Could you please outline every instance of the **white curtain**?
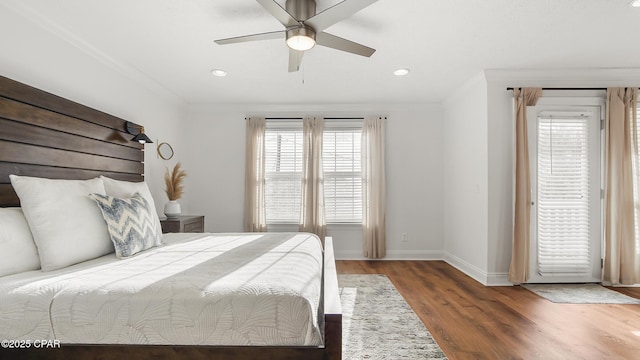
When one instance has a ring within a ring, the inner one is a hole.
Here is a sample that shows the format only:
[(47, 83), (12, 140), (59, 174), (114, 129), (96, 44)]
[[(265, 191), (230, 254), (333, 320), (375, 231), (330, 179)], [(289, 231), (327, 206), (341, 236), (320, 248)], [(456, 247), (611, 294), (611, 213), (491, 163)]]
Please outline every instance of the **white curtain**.
[(638, 216), (640, 200), (638, 188), (640, 178), (639, 169), (636, 108), (638, 88), (608, 88), (607, 93), (606, 137), (605, 148), (606, 155), (605, 170), (605, 249), (603, 268), (603, 283), (616, 285), (621, 284), (629, 285), (640, 283), (640, 249), (637, 248), (638, 225)]
[(246, 145), (245, 168), (244, 220), (244, 231), (249, 232), (263, 232), (267, 230), (265, 210), (265, 132), (266, 122), (264, 117), (252, 117), (246, 119)]
[(386, 256), (386, 183), (385, 160), (385, 140), (384, 125), (386, 118), (380, 117), (366, 117), (363, 124), (361, 148), (362, 160), (361, 168), (362, 174), (362, 188), (363, 220), (362, 224), (363, 234), (363, 252), (365, 257), (372, 258), (382, 258)]
[(323, 174), (322, 151), (323, 134), (324, 122), (323, 118), (309, 117), (303, 118), (303, 160), (302, 189), (301, 214), (299, 230), (316, 234), (324, 242), (324, 238), (326, 234), (326, 224), (324, 204), (324, 183)]

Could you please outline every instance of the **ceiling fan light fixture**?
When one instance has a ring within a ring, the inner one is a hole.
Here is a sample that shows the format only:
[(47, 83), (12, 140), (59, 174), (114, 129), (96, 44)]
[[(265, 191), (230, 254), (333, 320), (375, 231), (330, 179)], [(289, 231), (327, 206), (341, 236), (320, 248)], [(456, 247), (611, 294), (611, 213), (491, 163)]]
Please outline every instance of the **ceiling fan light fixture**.
[(315, 38), (315, 32), (312, 28), (308, 27), (301, 26), (288, 29), (286, 33), (286, 40), (287, 46), (294, 50), (301, 51), (305, 51), (310, 49), (314, 47), (316, 43)]

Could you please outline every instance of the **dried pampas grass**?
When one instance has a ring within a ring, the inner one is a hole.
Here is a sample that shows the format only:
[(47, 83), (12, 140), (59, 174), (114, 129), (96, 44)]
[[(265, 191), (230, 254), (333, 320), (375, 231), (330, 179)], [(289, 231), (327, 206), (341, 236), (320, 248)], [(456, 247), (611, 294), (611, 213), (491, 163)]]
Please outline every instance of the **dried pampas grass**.
[(166, 187), (165, 191), (169, 200), (172, 201), (177, 200), (181, 198), (184, 192), (184, 187), (183, 183), (184, 179), (187, 175), (185, 171), (181, 169), (181, 164), (179, 161), (174, 167), (172, 172), (170, 173), (168, 168), (166, 169), (164, 178)]

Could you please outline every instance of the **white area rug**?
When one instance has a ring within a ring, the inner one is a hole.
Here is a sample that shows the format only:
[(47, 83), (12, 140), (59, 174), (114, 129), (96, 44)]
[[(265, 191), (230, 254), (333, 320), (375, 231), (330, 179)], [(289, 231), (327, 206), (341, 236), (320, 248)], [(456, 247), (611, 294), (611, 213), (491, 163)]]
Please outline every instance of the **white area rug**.
[(522, 284), (523, 287), (552, 302), (557, 303), (582, 304), (640, 304), (640, 300), (606, 288), (597, 284)]
[(387, 277), (383, 275), (357, 275), (342, 274), (338, 277), (343, 314), (343, 360), (378, 359), (384, 360), (399, 359), (447, 359), (445, 355), (421, 321)]

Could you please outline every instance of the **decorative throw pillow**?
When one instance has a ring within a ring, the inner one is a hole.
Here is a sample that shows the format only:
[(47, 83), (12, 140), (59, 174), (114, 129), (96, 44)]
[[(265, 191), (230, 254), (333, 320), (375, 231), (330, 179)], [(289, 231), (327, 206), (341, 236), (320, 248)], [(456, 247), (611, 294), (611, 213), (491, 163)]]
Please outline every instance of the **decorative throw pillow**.
[(40, 269), (40, 261), (32, 235), (27, 222), (20, 208), (0, 208), (0, 277), (7, 275), (28, 271)]
[(11, 182), (21, 202), (21, 206), (30, 228), (36, 245), (43, 271), (55, 270), (77, 263), (93, 259), (113, 252), (113, 246), (110, 241), (108, 231), (100, 212), (88, 195), (92, 193), (105, 193), (102, 180), (98, 178), (87, 180), (59, 180), (22, 176), (10, 175)]
[(139, 252), (161, 244), (161, 234), (158, 233), (153, 220), (153, 213), (155, 213), (155, 209), (152, 210), (147, 200), (137, 192), (132, 198), (120, 198), (106, 195), (96, 194), (91, 194), (90, 197), (95, 200), (102, 213), (108, 228), (111, 239), (115, 248), (116, 256), (120, 258), (124, 258), (129, 257)]
[(157, 234), (162, 234), (162, 230), (160, 221), (156, 211), (155, 203), (150, 191), (146, 182), (132, 182), (112, 179), (104, 176), (99, 176), (103, 181), (106, 193), (106, 195), (122, 198), (131, 198), (136, 193), (140, 193), (147, 201), (149, 203), (156, 228)]

